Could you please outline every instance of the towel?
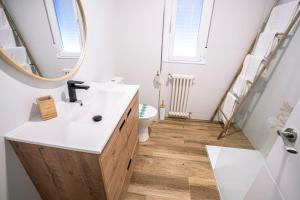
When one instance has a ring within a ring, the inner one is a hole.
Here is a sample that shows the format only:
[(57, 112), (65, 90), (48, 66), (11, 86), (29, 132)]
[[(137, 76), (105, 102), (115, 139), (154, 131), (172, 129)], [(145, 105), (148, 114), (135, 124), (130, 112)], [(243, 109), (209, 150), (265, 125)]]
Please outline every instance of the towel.
[(299, 7), (299, 0), (298, 0), (282, 4), (275, 7), (273, 9), (270, 16), (265, 28), (266, 31), (278, 32), (279, 33), (284, 33), (295, 15)]
[(7, 28), (0, 28), (0, 46), (1, 48), (8, 47), (15, 47), (16, 45), (13, 33), (11, 29)]
[[(236, 98), (233, 94), (229, 93), (228, 93), (225, 100), (223, 105), (222, 110), (227, 119), (230, 119), (232, 117), (234, 109), (235, 109), (237, 99)], [(221, 118), (224, 124), (227, 124), (228, 122), (222, 114), (222, 117)]]
[(160, 87), (164, 85), (164, 81), (162, 77), (158, 72), (154, 78), (153, 83), (154, 88), (158, 88), (156, 89), (162, 88)]
[(241, 72), (241, 76), (245, 77), (246, 80), (252, 82), (253, 82), (256, 77), (256, 75), (260, 72), (261, 64), (263, 60), (263, 58), (258, 56), (248, 54), (245, 59), (244, 61), (243, 68)]
[(4, 48), (4, 49), (15, 61), (16, 62), (19, 64), (24, 66), (28, 64), (27, 59), (27, 55), (25, 47), (10, 47), (8, 48)]
[(247, 91), (248, 87), (247, 89), (247, 79), (244, 77), (240, 75), (239, 75), (234, 84), (232, 89), (232, 93), (238, 98), (242, 97)]
[(275, 36), (276, 36), (276, 32), (262, 32), (259, 37), (254, 49), (253, 54), (254, 55), (261, 57), (268, 57), (270, 54), (273, 48), (277, 43), (277, 40)]
[(145, 104), (141, 104), (143, 105), (139, 105), (139, 118), (143, 118), (147, 109), (147, 105)]

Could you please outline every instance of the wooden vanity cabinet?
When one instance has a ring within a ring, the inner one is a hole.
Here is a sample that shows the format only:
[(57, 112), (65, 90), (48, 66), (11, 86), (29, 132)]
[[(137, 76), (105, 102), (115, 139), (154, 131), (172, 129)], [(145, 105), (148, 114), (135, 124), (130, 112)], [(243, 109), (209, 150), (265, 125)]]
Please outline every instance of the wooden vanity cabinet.
[(108, 142), (100, 155), (43, 146), (13, 141), (10, 141), (24, 167), (43, 199), (50, 200), (63, 200), (67, 199), (78, 200), (117, 200), (123, 198), (127, 191), (127, 186), (130, 180), (132, 174), (135, 157), (138, 147), (138, 93), (137, 93), (123, 115)]

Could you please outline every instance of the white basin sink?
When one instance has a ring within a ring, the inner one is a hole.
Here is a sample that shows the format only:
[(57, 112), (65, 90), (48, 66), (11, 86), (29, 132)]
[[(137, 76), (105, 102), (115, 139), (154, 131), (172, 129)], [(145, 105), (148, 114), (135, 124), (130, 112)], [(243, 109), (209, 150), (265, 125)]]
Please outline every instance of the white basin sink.
[[(83, 106), (77, 103), (73, 103), (62, 101), (56, 101), (56, 106), (58, 114), (58, 117), (47, 121), (41, 121), (39, 117), (30, 120), (4, 136), (9, 140), (61, 148), (97, 154), (101, 153), (106, 143), (109, 139), (114, 130), (126, 109), (129, 104), (138, 90), (140, 86), (132, 85), (128, 85), (101, 83), (89, 83), (90, 89), (86, 91), (77, 91), (78, 99), (82, 100)], [(98, 122), (92, 121), (95, 115), (102, 115), (102, 120)]]
[[(87, 98), (82, 101), (82, 106), (77, 106), (81, 104), (74, 103), (78, 105), (76, 105), (76, 110), (75, 108), (72, 114), (71, 113), (70, 121), (75, 122), (81, 123), (100, 124), (105, 120), (108, 120), (115, 111), (117, 109), (117, 105), (121, 103), (119, 102), (126, 96), (126, 92), (118, 90), (114, 90), (110, 91), (100, 89), (96, 91)], [(102, 116), (102, 120), (98, 122), (93, 121), (93, 117), (97, 115), (101, 115)]]

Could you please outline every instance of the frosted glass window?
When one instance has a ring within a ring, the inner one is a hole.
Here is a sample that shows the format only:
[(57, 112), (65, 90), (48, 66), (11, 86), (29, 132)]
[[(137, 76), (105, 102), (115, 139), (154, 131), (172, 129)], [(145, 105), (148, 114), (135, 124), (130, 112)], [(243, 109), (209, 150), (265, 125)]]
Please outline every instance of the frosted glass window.
[(178, 0), (177, 3), (176, 19), (175, 26), (175, 34), (173, 52), (173, 56), (189, 56), (193, 57), (197, 55), (197, 51), (199, 31), (200, 27), (201, 16), (202, 12), (203, 0)]
[(77, 16), (75, 12), (76, 10), (75, 6), (75, 1), (73, 0), (53, 0), (54, 7), (60, 35), (63, 51), (68, 52), (79, 52), (81, 51), (80, 32), (78, 29)]

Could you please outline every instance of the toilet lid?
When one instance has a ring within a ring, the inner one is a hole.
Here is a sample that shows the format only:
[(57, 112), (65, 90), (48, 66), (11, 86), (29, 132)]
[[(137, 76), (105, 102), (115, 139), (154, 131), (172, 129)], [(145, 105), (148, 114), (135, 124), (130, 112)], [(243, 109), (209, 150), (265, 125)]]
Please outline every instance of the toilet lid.
[(139, 118), (142, 119), (147, 119), (155, 117), (157, 113), (157, 111), (154, 107), (144, 104), (139, 104)]

